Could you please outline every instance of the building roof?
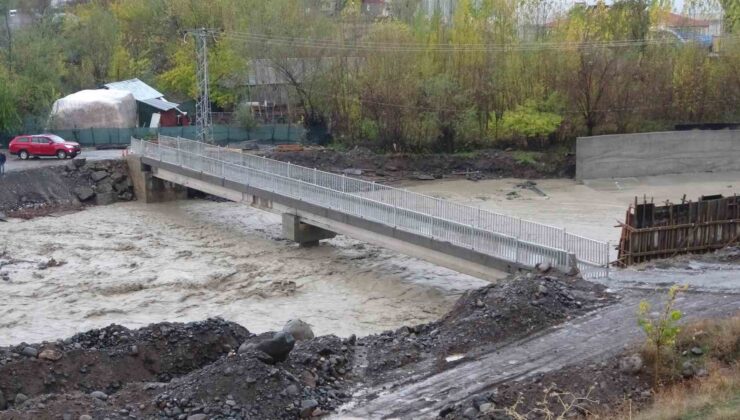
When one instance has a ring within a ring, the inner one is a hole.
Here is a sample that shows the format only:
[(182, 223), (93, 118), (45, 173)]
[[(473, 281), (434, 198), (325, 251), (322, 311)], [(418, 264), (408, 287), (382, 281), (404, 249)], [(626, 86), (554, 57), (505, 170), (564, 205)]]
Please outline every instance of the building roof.
[(178, 107), (180, 104), (170, 102), (166, 100), (162, 99), (158, 99), (154, 98), (154, 99), (141, 100), (140, 102), (144, 103), (152, 107), (165, 112)]
[(104, 86), (109, 89), (127, 91), (131, 93), (137, 101), (144, 101), (152, 99), (158, 99), (163, 97), (164, 95), (140, 80), (136, 78), (129, 80), (105, 84)]
[(662, 24), (668, 27), (679, 28), (706, 28), (710, 26), (710, 22), (705, 20), (699, 19), (690, 18), (690, 17), (674, 13), (670, 13), (661, 18)]

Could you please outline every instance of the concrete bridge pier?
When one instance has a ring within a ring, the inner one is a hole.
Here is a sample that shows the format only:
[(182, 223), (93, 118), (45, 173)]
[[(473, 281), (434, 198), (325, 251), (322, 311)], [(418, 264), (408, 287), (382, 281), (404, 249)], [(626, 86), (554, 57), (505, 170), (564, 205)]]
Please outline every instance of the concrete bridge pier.
[(151, 166), (143, 163), (139, 157), (135, 156), (128, 156), (127, 161), (130, 177), (132, 181), (137, 200), (146, 203), (157, 203), (173, 201), (187, 198), (187, 187), (163, 180), (154, 176)]
[(302, 222), (300, 217), (294, 214), (286, 213), (282, 213), (282, 225), (283, 235), (285, 238), (299, 243), (301, 247), (309, 247), (318, 246), (320, 240), (334, 238), (337, 233)]

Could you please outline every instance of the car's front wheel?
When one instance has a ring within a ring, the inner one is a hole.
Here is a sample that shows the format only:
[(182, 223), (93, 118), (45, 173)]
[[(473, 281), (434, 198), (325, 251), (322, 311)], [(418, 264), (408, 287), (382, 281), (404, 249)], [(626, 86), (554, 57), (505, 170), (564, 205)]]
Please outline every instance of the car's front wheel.
[(57, 158), (60, 159), (66, 159), (67, 157), (67, 153), (63, 150), (58, 150), (56, 154)]
[(28, 152), (24, 150), (23, 150), (19, 152), (18, 156), (19, 156), (21, 160), (27, 160), (30, 156)]

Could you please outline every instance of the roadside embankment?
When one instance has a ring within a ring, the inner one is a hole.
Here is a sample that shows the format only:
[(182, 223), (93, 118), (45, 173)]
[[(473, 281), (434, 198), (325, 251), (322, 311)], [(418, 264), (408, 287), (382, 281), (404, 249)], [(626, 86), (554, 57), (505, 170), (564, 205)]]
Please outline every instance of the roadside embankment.
[(69, 160), (65, 165), (8, 172), (0, 178), (0, 213), (5, 213), (8, 217), (29, 218), (46, 215), (60, 211), (80, 209), (90, 205), (106, 205), (121, 201), (130, 201), (134, 199), (133, 189), (125, 161), (117, 160), (87, 161), (83, 159)]

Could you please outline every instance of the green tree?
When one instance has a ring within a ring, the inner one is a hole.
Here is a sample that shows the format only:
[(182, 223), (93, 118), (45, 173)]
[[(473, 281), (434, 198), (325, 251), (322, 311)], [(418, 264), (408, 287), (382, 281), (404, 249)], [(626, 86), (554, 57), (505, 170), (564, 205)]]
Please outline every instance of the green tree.
[(17, 101), (17, 96), (14, 89), (14, 85), (11, 81), (9, 76), (3, 66), (0, 66), (0, 133), (11, 133), (19, 127), (22, 121), (18, 112)]
[(725, 28), (727, 32), (734, 33), (740, 31), (740, 3), (736, 0), (719, 0), (722, 6), (724, 12), (725, 24)]
[(562, 116), (550, 111), (546, 110), (546, 106), (539, 104), (533, 100), (527, 100), (525, 103), (512, 110), (505, 112), (502, 119), (502, 125), (504, 130), (511, 135), (524, 138), (525, 142), (531, 140), (545, 138), (555, 132), (559, 127), (563, 120)]
[(655, 348), (654, 371), (654, 383), (656, 390), (660, 380), (660, 368), (662, 360), (663, 352), (674, 346), (676, 338), (680, 330), (678, 323), (683, 315), (681, 311), (674, 308), (678, 293), (687, 290), (689, 286), (680, 286), (674, 285), (669, 289), (667, 299), (661, 312), (656, 316), (651, 314), (651, 305), (646, 301), (641, 301), (638, 311), (638, 323), (645, 333), (649, 343)]
[(107, 7), (100, 3), (95, 2), (74, 7), (76, 19), (66, 19), (64, 27), (65, 49), (68, 55), (68, 64), (76, 69), (69, 73), (69, 83), (76, 89), (94, 87), (107, 81), (109, 69), (118, 39), (118, 22), (115, 16)]

